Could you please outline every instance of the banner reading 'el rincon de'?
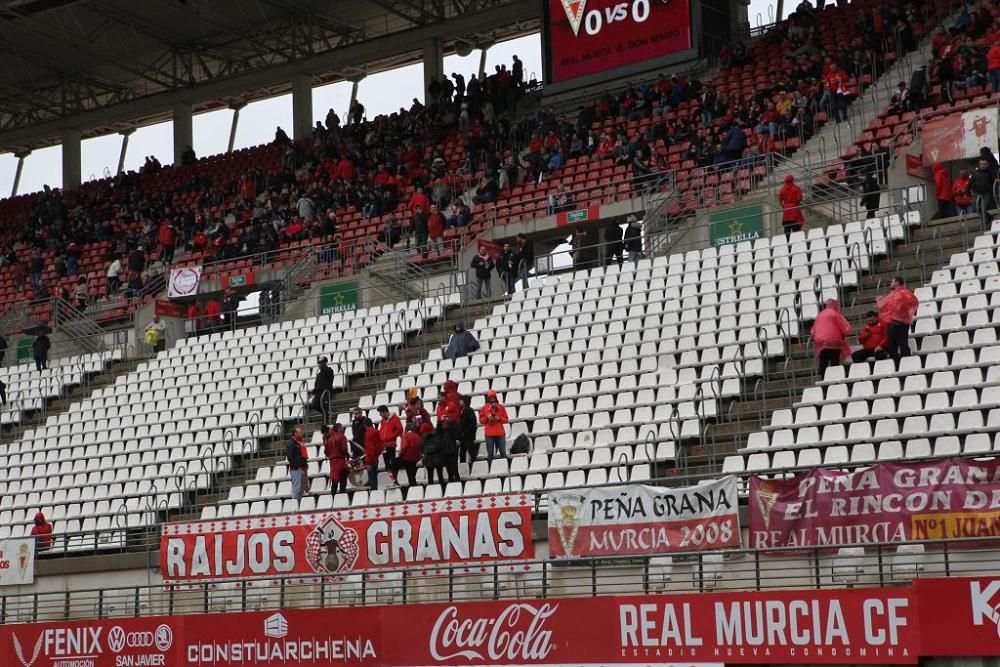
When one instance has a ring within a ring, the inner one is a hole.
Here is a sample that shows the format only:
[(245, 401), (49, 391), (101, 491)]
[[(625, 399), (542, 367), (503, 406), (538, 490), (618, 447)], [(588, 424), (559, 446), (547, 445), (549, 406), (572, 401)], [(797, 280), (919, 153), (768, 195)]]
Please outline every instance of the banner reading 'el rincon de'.
[(535, 556), (531, 536), (532, 496), (520, 494), (448, 499), (310, 513), (172, 523), (163, 525), (160, 558), (164, 583), (194, 583), (215, 580), (296, 576), (343, 575), (351, 572), (408, 568), (430, 568), (447, 566), (520, 561)]
[(868, 544), (914, 540), (990, 537), (1000, 536), (1000, 460), (944, 459), (917, 463), (884, 463), (853, 472), (819, 469), (807, 471), (785, 480), (750, 479), (750, 542), (754, 548), (783, 547), (818, 547), (849, 544)]
[(567, 490), (549, 493), (548, 538), (551, 557), (596, 557), (653, 554), (733, 547), (740, 545), (738, 513), (737, 480), (731, 475), (718, 480), (696, 486), (671, 488), (635, 484), (631, 485)]

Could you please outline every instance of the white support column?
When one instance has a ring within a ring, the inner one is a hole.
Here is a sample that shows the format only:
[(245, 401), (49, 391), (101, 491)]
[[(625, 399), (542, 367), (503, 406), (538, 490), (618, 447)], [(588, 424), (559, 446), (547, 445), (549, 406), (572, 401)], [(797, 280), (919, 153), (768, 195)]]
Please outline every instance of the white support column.
[(423, 53), (424, 82), (423, 91), (424, 103), (429, 105), (431, 102), (428, 90), (432, 80), (440, 78), (443, 72), (443, 50), (440, 42), (436, 39), (429, 39), (424, 42)]
[(480, 57), (478, 77), (481, 79), (485, 74), (488, 51), (490, 47), (495, 43), (490, 41), (479, 44), (478, 47), (481, 51)]
[(125, 158), (126, 160), (129, 138), (135, 131), (135, 127), (130, 129), (124, 130), (119, 133), (122, 137), (119, 159), (116, 174), (122, 174), (124, 170)]
[(64, 130), (62, 134), (62, 189), (67, 190), (76, 189), (81, 183), (82, 166), (81, 161), (81, 132), (77, 130)]
[(189, 103), (177, 103), (172, 106), (173, 118), (173, 146), (174, 150), (173, 159), (173, 165), (181, 165), (182, 157), (188, 147), (193, 147), (193, 120), (192, 105)]
[(293, 140), (309, 140), (312, 135), (312, 77), (307, 74), (297, 74), (292, 79), (293, 128)]

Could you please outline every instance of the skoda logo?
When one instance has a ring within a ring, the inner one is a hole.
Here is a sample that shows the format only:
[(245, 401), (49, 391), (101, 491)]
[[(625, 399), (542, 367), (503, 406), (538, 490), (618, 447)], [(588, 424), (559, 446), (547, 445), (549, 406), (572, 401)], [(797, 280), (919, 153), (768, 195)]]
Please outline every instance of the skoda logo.
[(155, 631), (154, 639), (156, 647), (159, 651), (164, 652), (170, 649), (172, 645), (173, 637), (171, 628), (167, 625), (161, 624)]
[(126, 640), (126, 634), (123, 628), (119, 626), (115, 626), (110, 631), (108, 635), (108, 645), (111, 650), (116, 653), (120, 653), (125, 648)]

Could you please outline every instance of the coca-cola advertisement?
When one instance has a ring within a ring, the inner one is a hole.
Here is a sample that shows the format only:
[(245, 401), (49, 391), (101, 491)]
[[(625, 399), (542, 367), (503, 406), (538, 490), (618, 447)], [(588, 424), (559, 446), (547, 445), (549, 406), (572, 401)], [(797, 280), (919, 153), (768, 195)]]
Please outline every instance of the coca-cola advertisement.
[(0, 665), (18, 667), (131, 667), (211, 666), (216, 667), (265, 667), (342, 664), (393, 667), (417, 665), (567, 665), (697, 663), (913, 664), (920, 654), (915, 603), (909, 588), (890, 589), (812, 590), (510, 600), (316, 609), (284, 609), (275, 611), (0, 626)]
[(514, 563), (534, 557), (530, 517), (534, 499), (529, 495), (520, 494), (448, 499), (322, 512), (163, 524), (160, 557), (164, 584), (193, 584), (211, 581), (300, 575), (303, 582), (321, 576), (340, 577), (351, 572), (411, 568), (414, 574), (440, 574), (443, 566), (474, 566), (483, 564)]
[(737, 547), (740, 543), (737, 485), (735, 476), (726, 477), (692, 487), (659, 487), (639, 484), (567, 490), (549, 493), (548, 531), (550, 555), (554, 558), (605, 557), (683, 552)]

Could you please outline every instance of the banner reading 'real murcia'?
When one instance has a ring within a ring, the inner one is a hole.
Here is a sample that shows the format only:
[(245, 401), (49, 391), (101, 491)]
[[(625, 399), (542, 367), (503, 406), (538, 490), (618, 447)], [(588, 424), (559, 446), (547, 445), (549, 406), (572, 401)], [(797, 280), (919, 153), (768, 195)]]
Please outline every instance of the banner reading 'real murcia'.
[(851, 544), (869, 544), (906, 541), (1000, 536), (1000, 460), (944, 459), (915, 463), (884, 463), (853, 472), (819, 469), (802, 472), (789, 479), (775, 480), (752, 477), (750, 485), (750, 542), (754, 548), (787, 547), (818, 547)]
[(738, 512), (737, 479), (733, 476), (726, 477), (698, 486), (670, 488), (636, 484), (632, 485), (574, 489), (549, 493), (548, 536), (550, 554), (553, 558), (643, 555), (737, 547), (740, 543)]
[(306, 581), (318, 576), (338, 576), (361, 571), (413, 568), (415, 573), (436, 573), (436, 567), (512, 563), (534, 557), (531, 529), (532, 495), (518, 494), (449, 499), (319, 512), (163, 524), (160, 559), (164, 584), (195, 583), (214, 580), (300, 576)]

